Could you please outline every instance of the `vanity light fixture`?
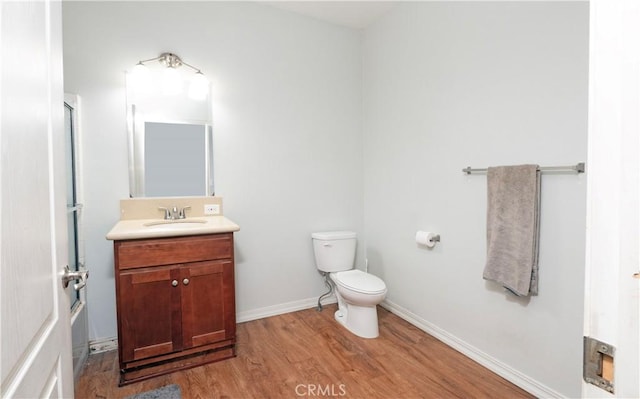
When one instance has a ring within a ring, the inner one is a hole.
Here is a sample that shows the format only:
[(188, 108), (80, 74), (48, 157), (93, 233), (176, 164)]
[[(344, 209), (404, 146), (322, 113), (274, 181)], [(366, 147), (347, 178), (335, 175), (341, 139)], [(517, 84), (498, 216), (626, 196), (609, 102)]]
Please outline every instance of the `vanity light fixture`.
[(179, 94), (182, 90), (182, 80), (181, 75), (177, 69), (183, 65), (195, 71), (195, 74), (191, 76), (188, 93), (190, 98), (196, 100), (205, 100), (209, 92), (209, 82), (200, 69), (193, 66), (185, 62), (178, 56), (172, 53), (163, 53), (159, 56), (154, 58), (139, 61), (133, 69), (132, 74), (135, 84), (140, 91), (147, 91), (151, 84), (150, 72), (146, 64), (153, 61), (158, 61), (166, 67), (162, 74), (162, 92), (166, 95), (172, 95)]

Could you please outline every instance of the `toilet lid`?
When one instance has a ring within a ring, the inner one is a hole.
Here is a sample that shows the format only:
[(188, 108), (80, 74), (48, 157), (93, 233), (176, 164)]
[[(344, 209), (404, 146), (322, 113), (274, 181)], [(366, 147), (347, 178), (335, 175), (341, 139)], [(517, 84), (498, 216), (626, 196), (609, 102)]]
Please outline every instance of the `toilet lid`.
[(350, 270), (336, 273), (336, 281), (339, 285), (357, 292), (372, 294), (378, 294), (386, 291), (386, 286), (383, 280), (374, 275), (363, 272), (359, 270)]

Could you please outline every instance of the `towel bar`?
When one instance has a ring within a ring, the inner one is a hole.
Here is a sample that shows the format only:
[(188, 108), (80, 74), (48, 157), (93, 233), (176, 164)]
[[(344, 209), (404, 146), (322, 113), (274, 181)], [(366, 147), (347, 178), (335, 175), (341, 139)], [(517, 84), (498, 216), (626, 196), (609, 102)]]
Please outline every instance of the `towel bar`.
[[(585, 162), (581, 162), (575, 165), (563, 166), (559, 166), (539, 167), (538, 170), (541, 171), (572, 171), (578, 173), (585, 173)], [(462, 169), (462, 172), (469, 174), (476, 172), (486, 172), (488, 168), (474, 168), (469, 167)]]

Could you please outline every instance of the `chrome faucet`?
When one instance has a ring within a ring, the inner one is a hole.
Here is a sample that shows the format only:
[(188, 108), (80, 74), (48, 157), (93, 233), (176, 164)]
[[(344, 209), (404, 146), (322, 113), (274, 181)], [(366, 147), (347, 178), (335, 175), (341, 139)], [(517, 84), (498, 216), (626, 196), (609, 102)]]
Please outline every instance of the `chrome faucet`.
[(171, 210), (165, 207), (158, 207), (158, 209), (164, 211), (164, 219), (166, 220), (170, 220), (172, 219)]
[(189, 206), (185, 206), (184, 208), (180, 209), (176, 206), (174, 206), (170, 208), (166, 207), (160, 207), (157, 209), (164, 211), (164, 219), (166, 220), (170, 220), (185, 219), (186, 217), (186, 210), (192, 208)]
[(185, 206), (179, 211), (178, 218), (181, 219), (185, 219), (186, 217), (186, 211), (187, 209), (191, 209), (191, 206)]

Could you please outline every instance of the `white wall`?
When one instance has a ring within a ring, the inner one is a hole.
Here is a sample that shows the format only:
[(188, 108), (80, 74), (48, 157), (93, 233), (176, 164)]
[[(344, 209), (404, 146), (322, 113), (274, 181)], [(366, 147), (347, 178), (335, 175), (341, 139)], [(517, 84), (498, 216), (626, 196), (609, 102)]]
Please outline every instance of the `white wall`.
[(357, 32), (324, 24), (260, 4), (204, 2), (180, 3), (156, 2), (64, 2), (64, 36), (65, 91), (80, 94), (83, 106), (82, 116), (85, 198), (86, 263), (91, 272), (88, 288), (90, 339), (101, 340), (116, 336), (112, 243), (103, 238), (119, 218), (118, 200), (128, 197), (127, 155), (124, 72), (141, 59), (152, 58), (166, 51), (175, 52), (187, 62), (201, 68), (214, 82), (215, 183), (217, 194), (224, 198), (225, 215), (240, 225), (242, 230), (236, 234), (236, 267), (237, 309), (241, 316), (264, 308), (318, 297), (325, 288), (313, 262), (310, 232), (329, 229), (352, 229), (361, 234), (362, 220), (361, 72), (360, 36)]
[[(497, 362), (540, 383), (543, 390), (572, 397), (580, 397), (585, 229), (585, 176), (572, 174), (543, 174), (542, 183), (539, 296), (520, 300), (482, 279), (485, 256), (486, 175), (463, 175), (461, 168), (511, 164), (569, 165), (586, 160), (588, 45), (588, 3), (480, 3), (427, 3), (403, 3), (365, 32), (363, 44), (364, 134), (364, 194), (366, 250), (370, 271), (385, 279), (390, 304), (441, 330)], [(440, 232), (443, 241), (430, 251), (417, 247), (413, 239), (417, 229)]]

